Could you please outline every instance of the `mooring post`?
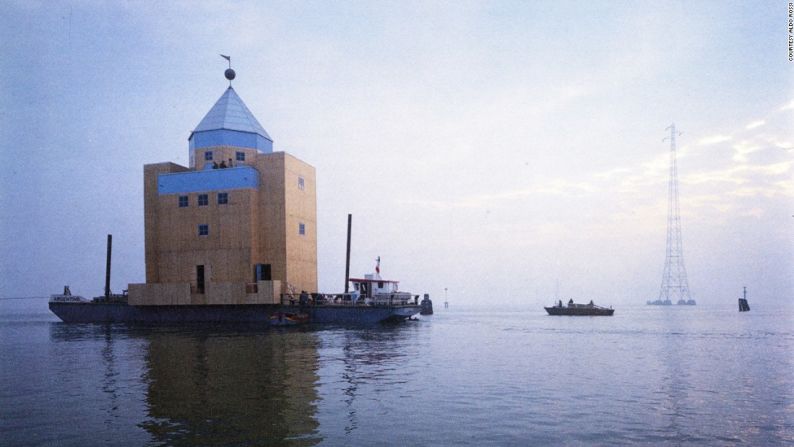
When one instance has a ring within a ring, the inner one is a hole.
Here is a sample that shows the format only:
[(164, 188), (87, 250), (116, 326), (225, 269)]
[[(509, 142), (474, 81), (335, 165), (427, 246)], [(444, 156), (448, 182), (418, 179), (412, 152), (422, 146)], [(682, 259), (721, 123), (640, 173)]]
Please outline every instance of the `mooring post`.
[(105, 287), (105, 298), (108, 299), (110, 298), (110, 287), (111, 265), (112, 239), (112, 235), (108, 233), (107, 238), (107, 247), (106, 264)]
[(347, 233), (346, 258), (345, 282), (344, 289), (346, 295), (349, 291), (349, 277), (350, 261), (351, 239), (352, 214), (348, 214)]

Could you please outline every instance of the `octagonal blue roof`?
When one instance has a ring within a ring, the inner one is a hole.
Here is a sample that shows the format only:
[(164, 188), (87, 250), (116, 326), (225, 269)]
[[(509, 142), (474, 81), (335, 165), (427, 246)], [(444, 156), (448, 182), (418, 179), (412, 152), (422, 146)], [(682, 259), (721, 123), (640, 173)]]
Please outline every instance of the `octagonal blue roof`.
[(230, 86), (218, 100), (204, 117), (193, 131), (189, 139), (192, 139), (195, 134), (199, 132), (222, 130), (227, 130), (253, 133), (265, 138), (272, 143), (272, 139), (246, 106), (231, 86)]

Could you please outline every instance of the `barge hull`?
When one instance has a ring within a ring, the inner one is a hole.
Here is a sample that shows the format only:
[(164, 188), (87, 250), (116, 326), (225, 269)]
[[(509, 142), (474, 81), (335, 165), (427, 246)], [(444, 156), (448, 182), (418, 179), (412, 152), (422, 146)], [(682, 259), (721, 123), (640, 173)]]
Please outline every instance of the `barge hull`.
[[(188, 305), (168, 306), (133, 306), (123, 303), (68, 303), (50, 302), (49, 309), (65, 323), (128, 323), (151, 324), (208, 323), (243, 323), (268, 324), (272, 315), (278, 312), (295, 312), (299, 307), (261, 304), (253, 305), (202, 305), (192, 306)], [(310, 322), (324, 324), (373, 324), (383, 322), (404, 320), (420, 312), (420, 306), (405, 306), (379, 307), (318, 306), (302, 309), (310, 316)]]

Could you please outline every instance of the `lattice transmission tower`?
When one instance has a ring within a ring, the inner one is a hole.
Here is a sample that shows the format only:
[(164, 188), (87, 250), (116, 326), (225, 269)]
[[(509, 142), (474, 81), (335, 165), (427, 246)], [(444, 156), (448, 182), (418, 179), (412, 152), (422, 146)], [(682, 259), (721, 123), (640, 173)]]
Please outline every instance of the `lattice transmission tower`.
[(668, 191), (668, 208), (667, 227), (666, 256), (662, 281), (658, 300), (654, 304), (670, 305), (674, 300), (680, 305), (694, 305), (696, 301), (691, 298), (684, 261), (679, 203), (678, 179), (676, 153), (676, 136), (681, 134), (676, 132), (675, 123), (665, 129), (670, 131), (670, 136), (664, 139), (670, 141), (670, 161)]

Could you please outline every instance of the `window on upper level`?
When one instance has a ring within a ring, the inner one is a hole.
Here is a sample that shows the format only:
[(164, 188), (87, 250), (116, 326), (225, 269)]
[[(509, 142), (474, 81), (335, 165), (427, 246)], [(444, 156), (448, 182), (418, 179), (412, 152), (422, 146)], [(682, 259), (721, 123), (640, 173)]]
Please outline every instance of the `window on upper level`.
[(220, 193), (218, 193), (217, 198), (217, 203), (220, 204), (227, 204), (228, 202), (228, 193), (224, 192)]
[(305, 188), (305, 181), (303, 177), (299, 175), (298, 180), (298, 186), (300, 190), (304, 190)]
[(305, 235), (305, 224), (303, 223), (299, 223), (299, 227), (298, 230), (300, 235)]
[(189, 203), (188, 200), (188, 196), (184, 195), (178, 197), (178, 206), (181, 207), (188, 207)]
[(245, 161), (245, 153), (243, 152), (238, 152), (240, 151), (236, 152), (236, 160), (239, 161)]
[(201, 236), (207, 236), (209, 233), (209, 228), (208, 224), (199, 224), (198, 227), (198, 235)]
[(206, 151), (204, 154), (204, 159), (208, 161), (213, 160), (213, 152), (211, 151)]
[(206, 194), (199, 194), (198, 197), (198, 206), (207, 206), (208, 204), (208, 195)]

